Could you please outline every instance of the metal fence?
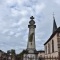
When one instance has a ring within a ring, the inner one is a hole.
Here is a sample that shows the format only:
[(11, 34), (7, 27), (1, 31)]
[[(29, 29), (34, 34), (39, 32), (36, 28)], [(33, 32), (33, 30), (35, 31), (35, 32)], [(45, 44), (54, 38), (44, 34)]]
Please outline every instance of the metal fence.
[(59, 57), (40, 57), (39, 60), (60, 60)]
[(59, 57), (44, 57), (34, 58), (30, 58), (24, 57), (24, 59), (22, 60), (60, 60)]

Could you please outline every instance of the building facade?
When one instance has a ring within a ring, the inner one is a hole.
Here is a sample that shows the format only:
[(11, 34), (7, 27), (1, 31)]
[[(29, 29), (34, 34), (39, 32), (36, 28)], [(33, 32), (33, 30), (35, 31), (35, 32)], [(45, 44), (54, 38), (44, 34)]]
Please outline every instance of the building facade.
[(40, 57), (44, 58), (45, 56), (45, 51), (43, 50), (37, 51), (38, 53), (38, 58), (42, 58)]
[(3, 52), (5, 51), (0, 50), (0, 60), (16, 60), (16, 58), (15, 54), (12, 54), (12, 51), (15, 51), (13, 50), (9, 51), (11, 50), (7, 51), (7, 53)]
[(52, 34), (49, 39), (45, 42), (44, 46), (45, 48), (45, 57), (59, 57), (60, 55), (60, 27), (57, 28), (56, 21), (55, 23), (55, 18), (53, 16), (54, 21), (53, 26), (53, 30)]

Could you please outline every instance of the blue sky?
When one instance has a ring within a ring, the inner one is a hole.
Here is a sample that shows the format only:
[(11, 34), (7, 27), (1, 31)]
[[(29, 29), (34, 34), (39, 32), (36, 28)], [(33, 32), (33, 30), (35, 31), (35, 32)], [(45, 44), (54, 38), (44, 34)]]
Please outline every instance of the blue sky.
[(55, 14), (55, 18), (58, 28), (60, 25), (60, 0), (0, 0), (0, 50), (2, 50), (6, 52), (6, 51), (11, 49), (15, 49), (17, 53), (21, 52), (22, 50), (27, 48), (28, 34), (29, 30), (28, 32), (28, 25), (30, 20), (30, 16), (34, 15), (33, 16), (35, 17), (36, 27), (37, 25), (36, 30), (36, 36), (35, 34), (36, 38), (35, 36), (36, 40), (35, 38), (36, 42), (36, 49), (38, 50), (42, 50), (44, 49), (44, 45), (43, 44), (45, 43), (52, 33), (53, 23), (53, 11)]

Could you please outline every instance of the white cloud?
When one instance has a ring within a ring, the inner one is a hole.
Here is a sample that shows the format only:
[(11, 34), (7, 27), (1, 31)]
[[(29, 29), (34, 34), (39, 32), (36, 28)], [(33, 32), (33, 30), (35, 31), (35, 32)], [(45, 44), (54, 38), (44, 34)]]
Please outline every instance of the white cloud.
[(12, 26), (13, 27), (17, 26), (17, 23), (13, 23)]
[(36, 4), (35, 8), (36, 14), (38, 14), (45, 8), (45, 4), (43, 3), (39, 4)]
[(21, 35), (20, 33), (16, 33), (15, 36), (18, 37)]
[(28, 13), (28, 11), (26, 10), (21, 10), (20, 13), (22, 16), (26, 16)]
[(59, 6), (60, 4), (60, 0), (55, 0), (55, 1)]
[(9, 35), (14, 35), (14, 32), (12, 31), (10, 31)]
[(6, 29), (1, 32), (4, 34), (10, 30), (8, 29)]
[(19, 15), (19, 11), (12, 8), (11, 9), (11, 15), (14, 16), (18, 16)]

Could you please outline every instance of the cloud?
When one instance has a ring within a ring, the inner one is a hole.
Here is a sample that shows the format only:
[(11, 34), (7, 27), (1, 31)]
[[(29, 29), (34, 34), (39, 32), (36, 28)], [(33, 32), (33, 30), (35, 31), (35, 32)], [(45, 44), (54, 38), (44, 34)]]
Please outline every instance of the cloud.
[(6, 29), (1, 32), (4, 34), (10, 30), (8, 29)]
[[(43, 45), (44, 43), (49, 37), (52, 32), (52, 24), (53, 26), (52, 21), (53, 23), (52, 19), (53, 21), (52, 15), (53, 11), (54, 13), (55, 11), (56, 21), (59, 27), (60, 23), (58, 22), (60, 22), (59, 18), (60, 20), (60, 13), (59, 15), (60, 11), (60, 7), (54, 3), (60, 4), (59, 3), (59, 0), (48, 0), (50, 1), (46, 0), (47, 1), (41, 0), (1, 0), (0, 3), (0, 46), (2, 50), (6, 51), (13, 48), (14, 49), (18, 52), (20, 52), (24, 49), (26, 49), (27, 45), (26, 47), (28, 39), (28, 35), (29, 31), (28, 26), (30, 20), (30, 16), (34, 15), (33, 16), (35, 17), (36, 27), (37, 25), (36, 29), (36, 33), (35, 31), (36, 35), (35, 34), (36, 38), (35, 41), (36, 39), (36, 44), (37, 50), (43, 49), (44, 47)], [(7, 49), (5, 48), (6, 46), (7, 48)]]
[(21, 35), (22, 34), (18, 33), (14, 35), (17, 37)]
[(12, 31), (10, 31), (9, 35), (14, 35), (14, 32)]
[(60, 0), (55, 0), (55, 4), (56, 2), (59, 6), (60, 4)]
[(36, 4), (35, 9), (36, 14), (38, 14), (45, 8), (45, 4), (43, 3), (39, 4)]

